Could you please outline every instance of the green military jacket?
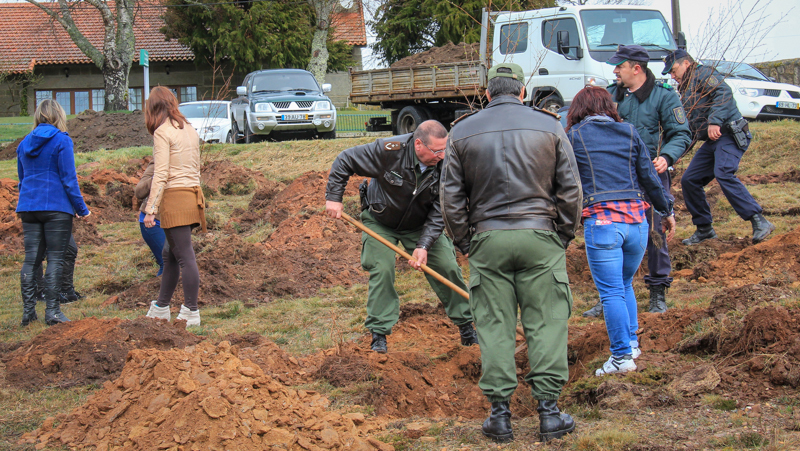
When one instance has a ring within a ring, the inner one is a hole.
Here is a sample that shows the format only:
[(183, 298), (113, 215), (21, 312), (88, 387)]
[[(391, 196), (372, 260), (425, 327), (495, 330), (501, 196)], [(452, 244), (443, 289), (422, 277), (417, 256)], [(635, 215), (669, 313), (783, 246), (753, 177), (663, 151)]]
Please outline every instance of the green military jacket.
[(672, 87), (667, 84), (661, 84), (655, 83), (655, 78), (648, 68), (648, 81), (634, 93), (629, 93), (627, 89), (614, 83), (607, 88), (617, 105), (617, 110), (624, 121), (633, 124), (645, 144), (648, 148), (652, 159), (663, 155), (671, 165), (684, 154), (691, 142), (691, 134), (686, 115), (679, 97)]

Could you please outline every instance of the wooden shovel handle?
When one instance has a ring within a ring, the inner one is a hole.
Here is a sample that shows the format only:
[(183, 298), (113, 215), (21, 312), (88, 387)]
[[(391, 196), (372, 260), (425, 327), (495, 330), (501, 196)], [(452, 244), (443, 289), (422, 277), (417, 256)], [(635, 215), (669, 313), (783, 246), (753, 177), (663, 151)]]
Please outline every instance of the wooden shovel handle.
[[(402, 249), (390, 242), (347, 214), (342, 211), (342, 218), (396, 252), (408, 260), (415, 260), (414, 258)], [(420, 266), (424, 272), (430, 275), (456, 292), (465, 298), (469, 300), (469, 294), (449, 280), (439, 274), (424, 264)]]

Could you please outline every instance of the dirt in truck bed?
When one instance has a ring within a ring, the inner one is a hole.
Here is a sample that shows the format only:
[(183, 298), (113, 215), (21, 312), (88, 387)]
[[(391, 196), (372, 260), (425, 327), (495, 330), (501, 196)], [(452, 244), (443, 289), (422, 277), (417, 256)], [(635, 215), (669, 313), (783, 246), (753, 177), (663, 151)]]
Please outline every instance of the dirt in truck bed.
[(468, 61), (480, 61), (480, 43), (467, 44), (462, 42), (458, 44), (449, 43), (440, 47), (433, 47), (430, 49), (404, 58), (394, 63), (390, 67), (394, 69), (423, 65), (453, 63)]

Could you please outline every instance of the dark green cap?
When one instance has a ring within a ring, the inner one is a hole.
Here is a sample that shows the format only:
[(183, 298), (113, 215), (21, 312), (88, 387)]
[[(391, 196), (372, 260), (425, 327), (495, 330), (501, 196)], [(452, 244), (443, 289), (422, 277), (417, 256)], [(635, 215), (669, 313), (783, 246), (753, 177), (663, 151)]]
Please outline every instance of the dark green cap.
[(524, 83), (524, 73), (520, 65), (512, 63), (502, 63), (496, 65), (489, 69), (488, 76), (488, 81), (496, 77), (505, 77), (512, 78)]

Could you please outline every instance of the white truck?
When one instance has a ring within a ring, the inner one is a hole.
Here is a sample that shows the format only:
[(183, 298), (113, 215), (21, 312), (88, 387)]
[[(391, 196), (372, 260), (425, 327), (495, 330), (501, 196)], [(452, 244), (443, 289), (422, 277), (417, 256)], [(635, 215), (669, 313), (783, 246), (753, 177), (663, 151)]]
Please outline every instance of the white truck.
[[(615, 79), (612, 66), (605, 63), (621, 45), (639, 44), (646, 48), (651, 59), (648, 66), (661, 82), (670, 83), (669, 77), (662, 76), (663, 58), (680, 46), (685, 48), (685, 39), (680, 32), (676, 42), (660, 10), (641, 6), (564, 6), (552, 8), (515, 12), (483, 12), (481, 44), (482, 53), (479, 61), (351, 72), (350, 101), (355, 104), (377, 105), (392, 110), (390, 125), (384, 117), (370, 119), (368, 130), (391, 130), (397, 134), (412, 132), (420, 122), (435, 118), (447, 126), (460, 115), (484, 105), (487, 67), (504, 62), (518, 63), (525, 71), (527, 92), (524, 103), (555, 112), (563, 106), (569, 105), (576, 93), (587, 85), (606, 86)], [(492, 34), (490, 56), (486, 50), (489, 30)]]

